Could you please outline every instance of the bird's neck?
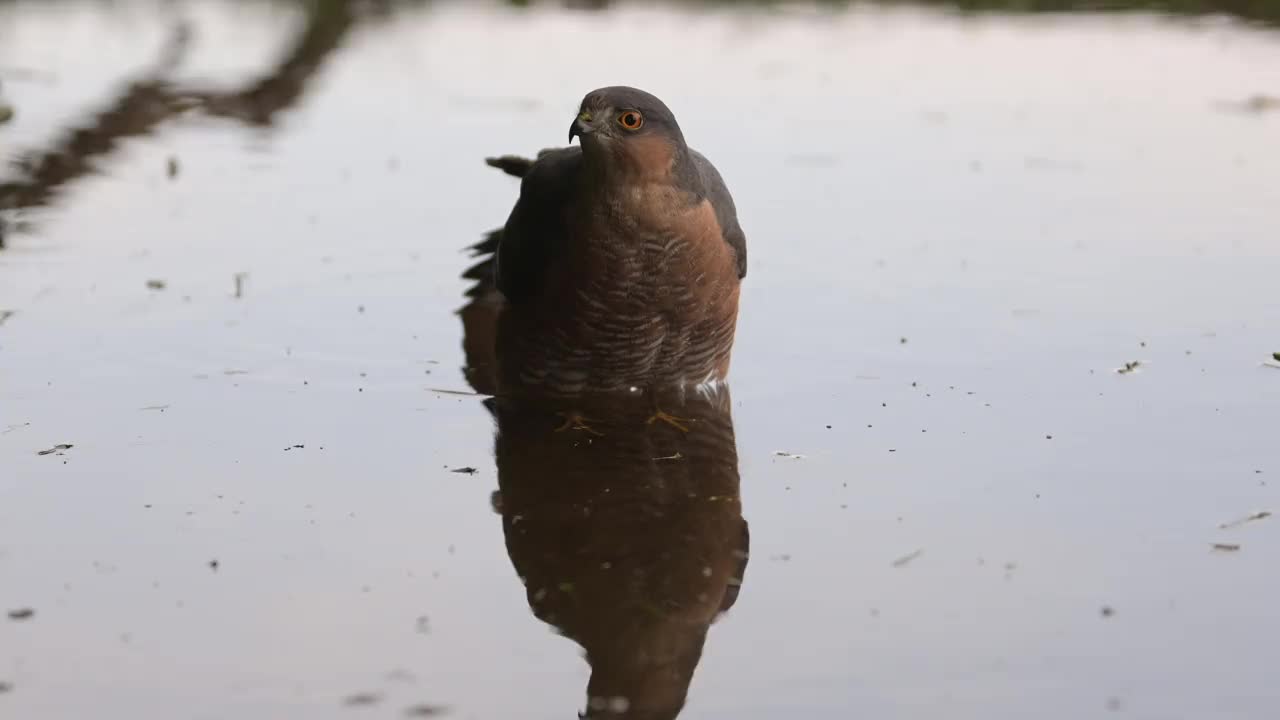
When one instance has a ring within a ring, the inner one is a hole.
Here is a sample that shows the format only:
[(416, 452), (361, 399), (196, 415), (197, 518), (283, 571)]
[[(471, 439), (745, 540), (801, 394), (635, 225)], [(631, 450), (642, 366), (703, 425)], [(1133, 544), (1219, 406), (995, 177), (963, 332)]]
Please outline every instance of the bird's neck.
[(585, 178), (589, 188), (615, 194), (619, 191), (629, 191), (638, 186), (660, 186), (674, 187), (700, 199), (705, 194), (700, 175), (687, 147), (657, 136), (635, 138), (622, 142), (613, 142), (584, 148)]

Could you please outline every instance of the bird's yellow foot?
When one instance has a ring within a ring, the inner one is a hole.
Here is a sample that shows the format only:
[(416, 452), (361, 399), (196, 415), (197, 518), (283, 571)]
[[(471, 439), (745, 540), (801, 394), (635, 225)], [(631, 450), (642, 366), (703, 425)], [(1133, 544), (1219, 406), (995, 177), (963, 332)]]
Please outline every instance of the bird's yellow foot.
[(674, 427), (682, 432), (689, 432), (689, 428), (684, 424), (694, 422), (696, 420), (677, 417), (669, 414), (662, 410), (658, 409), (648, 419), (645, 423), (651, 425), (657, 421), (662, 421)]
[(588, 419), (578, 412), (558, 412), (557, 415), (566, 419), (564, 423), (554, 430), (557, 432), (563, 432), (569, 430), (581, 430), (597, 436), (603, 436), (603, 434), (595, 430), (586, 424)]

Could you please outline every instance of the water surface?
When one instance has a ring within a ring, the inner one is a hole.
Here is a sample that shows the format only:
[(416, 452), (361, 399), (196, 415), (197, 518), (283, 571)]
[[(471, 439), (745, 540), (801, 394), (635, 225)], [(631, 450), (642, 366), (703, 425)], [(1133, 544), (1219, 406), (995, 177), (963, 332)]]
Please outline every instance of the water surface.
[(751, 250), (733, 371), (732, 430), (751, 561), (733, 607), (710, 627), (681, 718), (1089, 718), (1113, 712), (1139, 718), (1271, 718), (1280, 695), (1273, 678), (1280, 663), (1280, 520), (1220, 526), (1280, 507), (1280, 370), (1265, 364), (1280, 347), (1280, 116), (1247, 101), (1280, 93), (1280, 37), (1230, 21), (1134, 16), (960, 17), (909, 9), (751, 10), (626, 6), (599, 13), (442, 4), (310, 16), (278, 3), (18, 3), (0, 5), (0, 93), (16, 112), (0, 133), (9, 166), (0, 180), (7, 234), (1, 260), (0, 367), (0, 613), (31, 608), (32, 618), (0, 620), (0, 716), (19, 718), (391, 718), (436, 707), (456, 718), (565, 718), (587, 707), (588, 668), (579, 645), (534, 616), (495, 507), (494, 416), (468, 390), (462, 371), (463, 249), (504, 220), (518, 187), (481, 158), (558, 145), (583, 92), (603, 84), (637, 84), (667, 100), (692, 144), (715, 161), (734, 192)]

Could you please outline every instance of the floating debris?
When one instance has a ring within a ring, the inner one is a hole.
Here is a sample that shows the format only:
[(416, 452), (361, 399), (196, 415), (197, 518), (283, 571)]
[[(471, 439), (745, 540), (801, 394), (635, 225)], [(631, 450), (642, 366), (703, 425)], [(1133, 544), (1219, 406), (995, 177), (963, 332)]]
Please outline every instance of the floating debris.
[(923, 554), (923, 549), (918, 549), (918, 550), (903, 556), (893, 561), (892, 567), (897, 568), (904, 567), (919, 557)]
[(1230, 529), (1241, 526), (1248, 523), (1265, 519), (1271, 517), (1272, 513), (1269, 511), (1262, 511), (1234, 521), (1219, 525), (1219, 529)]
[(474, 467), (467, 466), (452, 469), (451, 472), (460, 474), (464, 474), (473, 475), (478, 473), (478, 469)]
[(429, 387), (425, 389), (433, 393), (463, 396), (479, 396), (482, 394), (471, 391), (465, 391), (440, 388), (435, 388)]
[(1241, 544), (1221, 543), (1213, 543), (1211, 546), (1212, 551), (1217, 552), (1222, 552), (1226, 553), (1231, 552), (1238, 552), (1241, 548)]
[(248, 273), (244, 272), (238, 272), (233, 275), (234, 289), (234, 297), (240, 300), (243, 296)]
[(773, 453), (775, 456), (793, 459), (805, 459), (805, 455), (787, 452), (785, 451), (778, 450)]
[(1122, 374), (1127, 374), (1135, 372), (1141, 365), (1141, 361), (1130, 361), (1132, 362), (1127, 362), (1121, 367), (1116, 369), (1115, 373)]
[(426, 704), (421, 704), (407, 708), (404, 714), (408, 717), (435, 717), (445, 715), (449, 713), (449, 708), (445, 706)]
[(378, 704), (382, 699), (381, 695), (374, 693), (356, 693), (344, 699), (343, 704), (350, 707), (365, 707)]
[(1103, 618), (1107, 618), (1111, 617), (1115, 615), (1115, 610), (1110, 606), (1102, 606), (1100, 610), (1100, 614)]
[(166, 165), (166, 174), (169, 179), (174, 179), (178, 176), (180, 168), (178, 159), (175, 155), (168, 158)]
[(0, 101), (0, 126), (11, 121), (15, 114), (13, 107)]
[(428, 615), (421, 615), (415, 621), (415, 629), (418, 634), (429, 635), (430, 633), (430, 621)]
[(10, 310), (0, 310), (0, 325), (2, 325), (10, 318), (15, 315), (16, 315), (16, 311)]
[(57, 453), (61, 455), (63, 451), (68, 450), (74, 447), (73, 445), (64, 443), (56, 445), (49, 449), (38, 451), (37, 455), (43, 456)]
[(305, 449), (305, 445), (299, 444), (294, 445), (285, 447), (283, 451), (290, 451), (293, 449)]
[(220, 562), (216, 559), (212, 559), (208, 563), (209, 568), (214, 572), (217, 572), (220, 566)]
[(1221, 103), (1222, 108), (1233, 111), (1250, 114), (1261, 114), (1273, 111), (1280, 111), (1280, 97), (1264, 94), (1256, 94), (1241, 100)]
[(656, 457), (652, 459), (655, 461), (672, 461), (682, 459), (684, 456), (679, 452), (677, 452), (672, 455), (661, 457)]
[(146, 287), (151, 290), (157, 290), (155, 291), (164, 290), (167, 286), (166, 280), (158, 279), (150, 279), (146, 281)]
[(1280, 97), (1260, 94), (1248, 98), (1244, 103), (1244, 107), (1248, 110), (1254, 112), (1263, 112), (1276, 110), (1280, 110)]
[(31, 608), (22, 608), (18, 609), (12, 610), (7, 613), (9, 619), (15, 621), (23, 621), (31, 619), (35, 616), (35, 610)]
[(0, 681), (0, 694), (4, 694), (13, 691), (13, 686), (6, 682)]
[(155, 411), (164, 412), (171, 406), (166, 404), (167, 405), (160, 405), (148, 406), (140, 408), (139, 407), (139, 411)]

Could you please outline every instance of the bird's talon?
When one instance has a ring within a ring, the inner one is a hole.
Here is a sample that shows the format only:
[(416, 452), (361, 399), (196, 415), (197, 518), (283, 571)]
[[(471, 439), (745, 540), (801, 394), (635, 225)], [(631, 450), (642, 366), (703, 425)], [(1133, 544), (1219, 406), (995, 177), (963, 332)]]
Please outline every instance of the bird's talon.
[(575, 412), (562, 412), (556, 414), (565, 418), (565, 422), (555, 429), (555, 432), (564, 432), (568, 430), (581, 430), (597, 436), (603, 436), (603, 434), (595, 430), (586, 424), (587, 418), (580, 414)]
[(671, 415), (662, 410), (658, 410), (647, 419), (646, 424), (651, 425), (657, 421), (662, 421), (674, 427), (682, 432), (689, 432), (689, 428), (683, 423), (691, 423), (696, 421), (692, 419), (681, 418)]

